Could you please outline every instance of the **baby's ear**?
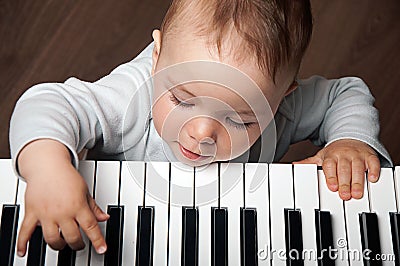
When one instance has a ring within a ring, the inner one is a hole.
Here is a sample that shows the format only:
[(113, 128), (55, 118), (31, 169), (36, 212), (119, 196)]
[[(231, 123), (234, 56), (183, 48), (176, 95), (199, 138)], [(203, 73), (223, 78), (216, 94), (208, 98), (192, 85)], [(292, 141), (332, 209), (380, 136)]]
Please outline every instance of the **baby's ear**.
[(286, 96), (288, 95), (295, 90), (298, 86), (298, 84), (296, 80), (294, 80), (289, 87), (286, 92), (285, 95)]
[(158, 60), (160, 52), (161, 46), (161, 31), (159, 30), (154, 30), (152, 34), (153, 39), (154, 43), (154, 47), (152, 55), (152, 74), (154, 74), (155, 70)]

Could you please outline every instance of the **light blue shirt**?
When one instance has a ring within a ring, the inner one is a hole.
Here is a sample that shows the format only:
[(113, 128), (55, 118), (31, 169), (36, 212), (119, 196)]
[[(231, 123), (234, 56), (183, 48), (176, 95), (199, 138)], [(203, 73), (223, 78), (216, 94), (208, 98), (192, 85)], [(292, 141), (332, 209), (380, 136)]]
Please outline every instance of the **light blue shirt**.
[[(176, 161), (174, 155), (155, 130), (151, 115), (152, 95), (151, 73), (153, 44), (151, 44), (134, 59), (116, 68), (108, 75), (93, 83), (71, 78), (64, 83), (46, 83), (33, 86), (24, 93), (15, 106), (10, 125), (10, 140), (11, 154), (15, 164), (15, 159), (23, 147), (33, 140), (41, 138), (51, 138), (59, 141), (69, 148), (75, 167), (79, 162), (77, 153), (85, 148), (91, 150), (90, 157), (94, 159), (103, 159), (150, 161)], [(379, 131), (379, 122), (378, 111), (373, 107), (374, 99), (365, 83), (360, 78), (350, 77), (329, 80), (319, 76), (314, 76), (308, 79), (298, 81), (299, 85), (297, 89), (283, 99), (276, 114), (272, 131), (266, 130), (263, 135), (266, 142), (272, 135), (276, 140), (276, 145), (262, 155), (259, 162), (279, 161), (293, 143), (308, 139), (319, 147), (340, 139), (356, 139), (369, 144), (379, 155), (382, 167), (392, 166), (390, 156), (378, 139)], [(234, 160), (234, 161), (246, 161), (246, 154)]]

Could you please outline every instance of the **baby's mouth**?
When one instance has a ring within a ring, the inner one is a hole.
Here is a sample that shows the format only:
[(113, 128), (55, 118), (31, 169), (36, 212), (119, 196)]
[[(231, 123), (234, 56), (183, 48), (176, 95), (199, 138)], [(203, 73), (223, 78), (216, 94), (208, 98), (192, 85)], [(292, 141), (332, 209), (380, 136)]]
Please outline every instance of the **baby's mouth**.
[(206, 158), (210, 157), (208, 156), (203, 156), (196, 153), (194, 153), (184, 147), (180, 144), (179, 143), (179, 147), (182, 154), (187, 158), (191, 160), (200, 160)]

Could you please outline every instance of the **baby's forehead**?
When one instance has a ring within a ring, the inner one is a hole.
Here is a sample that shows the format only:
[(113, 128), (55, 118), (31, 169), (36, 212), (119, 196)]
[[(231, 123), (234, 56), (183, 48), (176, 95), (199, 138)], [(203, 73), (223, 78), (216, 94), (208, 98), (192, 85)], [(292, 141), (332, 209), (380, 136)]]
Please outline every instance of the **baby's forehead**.
[(271, 81), (266, 79), (261, 71), (260, 71), (250, 63), (242, 64), (237, 64), (234, 62), (228, 61), (220, 62), (212, 58), (203, 57), (201, 60), (193, 60), (199, 57), (191, 56), (190, 52), (188, 56), (184, 53), (179, 53), (179, 57), (170, 59), (169, 62), (165, 62), (166, 66), (156, 73), (155, 79), (162, 79), (169, 87), (188, 84), (192, 87), (193, 84), (213, 86), (217, 91), (218, 87), (227, 88), (239, 94), (255, 92), (262, 92), (274, 85)]
[(175, 61), (180, 63), (169, 65), (166, 70), (165, 77), (167, 77), (170, 86), (176, 86), (182, 84), (189, 84), (191, 88), (195, 88), (196, 84), (201, 86), (206, 85), (215, 89), (215, 91), (222, 91), (234, 93), (243, 96), (250, 96), (255, 95), (260, 97), (272, 95), (281, 93), (281, 86), (271, 79), (266, 77), (264, 73), (254, 63), (249, 60), (245, 62), (238, 62), (233, 59), (226, 58), (222, 63), (215, 58), (198, 60), (196, 56), (179, 58)]
[[(205, 69), (212, 72), (221, 77), (227, 77), (236, 83), (239, 78), (243, 80), (249, 79), (263, 90), (270, 90), (274, 94), (281, 85), (281, 79), (277, 78), (278, 73), (272, 77), (269, 71), (261, 66), (251, 51), (247, 48), (245, 44), (241, 45), (242, 41), (241, 37), (236, 34), (231, 34), (224, 39), (220, 47), (205, 37), (198, 36), (193, 32), (181, 32), (167, 40), (163, 45), (164, 49), (161, 49), (163, 59), (166, 53), (168, 59), (167, 65), (178, 64), (183, 62), (200, 61), (208, 61), (217, 62), (228, 67), (221, 67), (217, 69), (213, 66)], [(289, 69), (283, 67), (277, 72), (281, 73), (285, 72), (287, 76), (292, 76)], [(232, 71), (233, 68), (237, 71)]]

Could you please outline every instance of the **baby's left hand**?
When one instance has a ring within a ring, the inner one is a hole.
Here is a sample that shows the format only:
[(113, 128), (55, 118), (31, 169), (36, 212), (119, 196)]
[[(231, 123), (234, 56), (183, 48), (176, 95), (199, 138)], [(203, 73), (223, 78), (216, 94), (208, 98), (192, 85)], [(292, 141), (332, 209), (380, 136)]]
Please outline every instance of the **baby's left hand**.
[(352, 198), (359, 199), (363, 196), (365, 177), (365, 171), (368, 171), (368, 180), (375, 183), (378, 179), (380, 174), (380, 161), (375, 151), (370, 146), (363, 142), (351, 139), (341, 139), (333, 142), (321, 150), (315, 155), (306, 159), (293, 163), (310, 163), (322, 166), (328, 187), (332, 191), (339, 191), (340, 198), (344, 200), (348, 200)]

